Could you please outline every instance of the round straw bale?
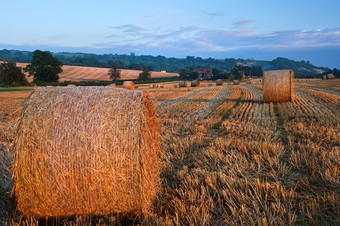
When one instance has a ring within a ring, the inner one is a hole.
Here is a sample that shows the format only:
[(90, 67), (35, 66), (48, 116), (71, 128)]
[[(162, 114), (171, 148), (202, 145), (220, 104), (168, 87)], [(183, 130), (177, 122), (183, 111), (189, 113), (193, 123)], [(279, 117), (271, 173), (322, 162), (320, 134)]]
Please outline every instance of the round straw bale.
[(324, 74), (322, 77), (322, 80), (326, 80), (327, 78), (326, 74), (325, 76)]
[(217, 81), (216, 79), (216, 86), (222, 86), (223, 84), (223, 80), (222, 79), (218, 79)]
[(154, 88), (158, 88), (160, 86), (158, 84), (154, 84), (153, 87)]
[(187, 81), (179, 81), (179, 87), (187, 87)]
[(174, 88), (177, 88), (179, 86), (176, 84), (174, 84)]
[(200, 84), (199, 80), (192, 80), (191, 83), (191, 87), (199, 87), (200, 85)]
[(335, 76), (332, 74), (327, 74), (326, 77), (328, 79), (335, 79)]
[(251, 84), (251, 81), (249, 80), (245, 83), (250, 84)]
[(235, 80), (234, 79), (233, 84), (236, 85), (240, 84), (240, 81), (239, 80)]
[(114, 89), (107, 87), (76, 87), (67, 89), (60, 87), (36, 90), (30, 97), (22, 113), (17, 132), (17, 137), (14, 143), (15, 156), (14, 171), (15, 191), (18, 209), (27, 217), (41, 218), (59, 216), (88, 215), (105, 215), (113, 213), (133, 213), (138, 215), (147, 213), (159, 189), (160, 183), (159, 175), (160, 167), (158, 158), (159, 150), (159, 139), (157, 131), (156, 112), (149, 97), (144, 92), (121, 89)]
[(164, 85), (162, 84), (161, 83), (160, 88), (164, 88)]
[(214, 84), (210, 83), (209, 82), (208, 86), (212, 86)]
[(133, 82), (131, 81), (124, 81), (123, 86), (123, 88), (130, 90), (134, 90), (135, 86)]
[(149, 85), (149, 88), (153, 88), (153, 85)]
[(271, 71), (264, 71), (263, 74), (263, 101), (266, 102), (286, 102), (293, 101), (294, 99), (294, 72), (291, 70), (275, 70)]

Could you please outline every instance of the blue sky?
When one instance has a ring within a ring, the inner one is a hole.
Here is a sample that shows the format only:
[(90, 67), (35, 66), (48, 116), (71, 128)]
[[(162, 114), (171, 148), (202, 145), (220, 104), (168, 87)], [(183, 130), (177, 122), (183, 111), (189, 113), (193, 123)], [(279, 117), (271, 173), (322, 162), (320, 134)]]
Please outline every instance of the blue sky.
[(263, 60), (271, 60), (277, 57), (285, 57), (296, 60), (307, 60), (318, 66), (336, 67), (340, 69), (340, 0), (287, 0), (283, 1), (269, 0), (221, 0), (201, 1), (185, 0), (157, 1), (153, 0), (115, 1), (110, 0), (92, 1), (69, 0), (47, 1), (37, 0), (28, 1), (18, 0), (10, 1), (0, 0), (1, 5), (0, 36), (0, 49), (40, 50), (76, 52), (128, 54), (132, 51), (138, 55), (160, 55), (171, 57), (199, 56), (205, 58), (239, 58)]

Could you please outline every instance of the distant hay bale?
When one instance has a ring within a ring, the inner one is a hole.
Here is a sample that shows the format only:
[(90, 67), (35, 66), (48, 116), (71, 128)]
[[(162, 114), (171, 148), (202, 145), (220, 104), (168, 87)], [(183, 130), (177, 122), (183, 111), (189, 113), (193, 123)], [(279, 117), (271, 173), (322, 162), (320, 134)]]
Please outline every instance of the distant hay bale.
[(71, 88), (56, 87), (56, 88), (35, 90), (28, 100), (17, 129), (17, 137), (14, 143), (15, 156), (14, 171), (15, 191), (18, 209), (27, 217), (40, 218), (62, 216), (93, 215), (105, 215), (113, 213), (132, 213), (138, 215), (144, 214), (148, 212), (159, 189), (160, 183), (159, 175), (160, 171), (159, 156), (159, 142), (158, 129), (156, 121), (156, 112), (149, 97), (144, 92), (121, 89), (114, 89), (107, 87), (75, 87)]
[(191, 87), (199, 87), (200, 85), (200, 84), (199, 80), (192, 80), (191, 83)]
[(251, 84), (251, 81), (248, 81), (245, 83), (250, 84)]
[(161, 83), (160, 88), (164, 88), (164, 85), (162, 84)]
[(160, 85), (157, 84), (153, 85), (153, 88), (158, 88), (159, 86)]
[(174, 84), (174, 88), (177, 88), (179, 86), (176, 84)]
[(293, 101), (294, 99), (294, 72), (291, 70), (275, 70), (271, 71), (264, 71), (263, 74), (263, 101), (266, 102), (286, 102)]
[(212, 86), (214, 84), (210, 83), (209, 82), (208, 86)]
[(325, 76), (324, 74), (322, 77), (322, 80), (326, 80), (327, 78), (326, 74)]
[(149, 88), (153, 88), (153, 85), (149, 85)]
[(136, 89), (139, 87), (136, 85), (133, 87)]
[(218, 79), (217, 81), (216, 79), (216, 86), (222, 86), (223, 84), (223, 80), (222, 79)]
[(179, 81), (179, 87), (187, 87), (187, 81)]
[(240, 82), (239, 80), (234, 80), (233, 83), (233, 85), (237, 85), (241, 83)]
[(134, 90), (135, 86), (133, 82), (131, 81), (124, 81), (123, 86), (123, 88), (130, 90)]
[(327, 74), (326, 77), (328, 79), (335, 79), (335, 76), (332, 74)]

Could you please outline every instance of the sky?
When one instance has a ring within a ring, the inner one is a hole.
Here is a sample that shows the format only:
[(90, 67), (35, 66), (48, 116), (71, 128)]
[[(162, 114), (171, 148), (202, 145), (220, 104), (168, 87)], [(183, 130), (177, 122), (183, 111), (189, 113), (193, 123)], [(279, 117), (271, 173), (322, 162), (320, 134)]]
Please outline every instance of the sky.
[(56, 1), (36, 0), (0, 0), (1, 15), (0, 26), (0, 49), (11, 49), (32, 51), (36, 49), (55, 52), (81, 52), (101, 54), (107, 53), (147, 55), (185, 58), (187, 56), (222, 59), (229, 58), (237, 58), (261, 60), (272, 60), (278, 57), (285, 57), (290, 59), (310, 61), (314, 65), (340, 69), (340, 0), (210, 0), (170, 0), (126, 0), (122, 1), (104, 0), (60, 0)]

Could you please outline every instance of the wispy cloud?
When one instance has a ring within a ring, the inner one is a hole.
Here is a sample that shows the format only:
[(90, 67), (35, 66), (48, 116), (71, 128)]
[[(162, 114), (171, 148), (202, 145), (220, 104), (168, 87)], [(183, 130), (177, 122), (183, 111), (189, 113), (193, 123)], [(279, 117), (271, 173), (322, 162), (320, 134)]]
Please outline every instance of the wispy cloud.
[[(115, 34), (105, 36), (109, 40), (106, 45), (112, 45), (116, 47), (131, 46), (139, 46), (139, 48), (148, 47), (155, 47), (166, 50), (170, 48), (190, 52), (219, 52), (235, 50), (254, 49), (283, 49), (308, 48), (330, 46), (340, 46), (340, 28), (335, 28), (311, 31), (301, 30), (272, 31), (262, 32), (247, 27), (256, 23), (251, 20), (241, 20), (233, 23), (232, 29), (208, 29), (195, 26), (189, 26), (181, 27), (171, 30), (160, 29), (156, 31), (128, 24), (113, 27)], [(96, 44), (96, 46), (102, 46), (106, 44)]]

